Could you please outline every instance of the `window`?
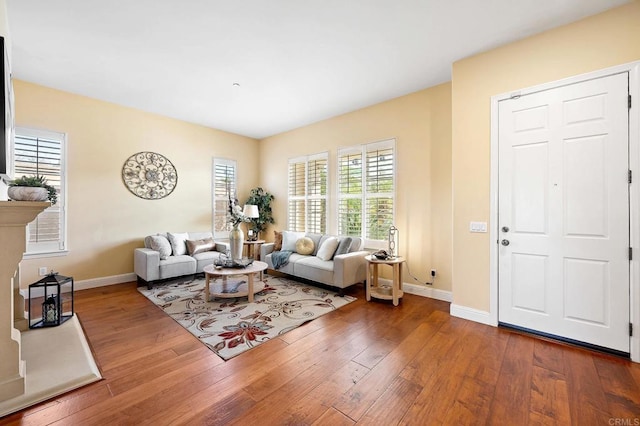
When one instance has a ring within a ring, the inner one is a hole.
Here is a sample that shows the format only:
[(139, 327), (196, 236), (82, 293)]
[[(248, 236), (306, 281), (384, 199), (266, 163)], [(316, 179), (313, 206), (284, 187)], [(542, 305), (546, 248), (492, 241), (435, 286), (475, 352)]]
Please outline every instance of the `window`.
[(388, 237), (388, 232), (394, 221), (395, 179), (395, 139), (358, 146), (340, 149), (338, 153), (338, 233), (342, 235), (357, 236), (364, 238), (366, 246), (372, 248), (383, 247)]
[(218, 158), (214, 158), (213, 163), (212, 183), (213, 193), (213, 229), (214, 237), (221, 238), (227, 238), (231, 227), (228, 217), (229, 197), (236, 197), (237, 191), (236, 181), (237, 177), (237, 166), (236, 161)]
[(327, 221), (328, 153), (323, 153), (310, 156), (297, 158), (289, 160), (288, 173), (288, 229), (292, 231), (300, 231), (316, 233), (327, 233)]
[(51, 206), (38, 215), (36, 219), (28, 225), (27, 255), (58, 253), (66, 250), (66, 244), (65, 175), (66, 169), (65, 158), (66, 139), (64, 134), (16, 127), (14, 152), (15, 172), (15, 178), (30, 175), (44, 176), (50, 185), (57, 189), (58, 195), (57, 203)]

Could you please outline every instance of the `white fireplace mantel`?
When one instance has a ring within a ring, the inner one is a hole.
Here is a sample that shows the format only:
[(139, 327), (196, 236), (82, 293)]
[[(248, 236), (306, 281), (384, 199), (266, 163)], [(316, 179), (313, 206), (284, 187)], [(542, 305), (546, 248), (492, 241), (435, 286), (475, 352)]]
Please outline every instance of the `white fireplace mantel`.
[(50, 206), (50, 202), (34, 202), (0, 201), (0, 402), (16, 397), (25, 393), (25, 364), (21, 352), (21, 332), (15, 328), (14, 321), (24, 322), (24, 301), (19, 292), (19, 280), (17, 274), (18, 268), (26, 247), (26, 226), (35, 219), (38, 214)]

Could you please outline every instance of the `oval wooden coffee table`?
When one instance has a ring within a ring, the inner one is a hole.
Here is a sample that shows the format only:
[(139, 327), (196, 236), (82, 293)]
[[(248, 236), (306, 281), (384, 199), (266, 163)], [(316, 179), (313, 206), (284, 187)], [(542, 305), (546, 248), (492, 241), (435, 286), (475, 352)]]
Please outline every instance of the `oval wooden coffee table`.
[[(263, 290), (266, 285), (261, 281), (255, 282), (255, 275), (260, 274), (267, 269), (267, 263), (255, 260), (252, 264), (244, 268), (218, 268), (214, 265), (208, 265), (203, 268), (206, 280), (205, 285), (205, 301), (209, 302), (211, 296), (222, 298), (234, 298), (247, 296), (249, 302), (253, 302), (254, 298), (254, 294)], [(248, 280), (229, 280), (229, 277), (235, 277), (237, 276), (246, 276)], [(215, 282), (211, 283), (212, 279), (215, 281), (217, 278), (221, 278), (220, 282)]]

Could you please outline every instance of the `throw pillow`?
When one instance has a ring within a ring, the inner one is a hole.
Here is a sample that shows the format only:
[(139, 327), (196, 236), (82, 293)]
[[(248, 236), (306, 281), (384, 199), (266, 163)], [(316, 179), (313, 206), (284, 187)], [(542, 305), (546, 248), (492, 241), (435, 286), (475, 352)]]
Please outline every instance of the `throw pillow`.
[(317, 256), (319, 258), (326, 261), (331, 260), (338, 246), (339, 242), (336, 237), (329, 237), (323, 242), (318, 251)]
[(183, 255), (187, 254), (186, 241), (188, 238), (188, 233), (167, 233), (168, 239), (171, 245), (172, 249), (174, 255)]
[(170, 256), (172, 252), (172, 248), (169, 242), (166, 237), (159, 235), (149, 236), (149, 248), (159, 252), (160, 258), (162, 260), (166, 260)]
[(282, 243), (283, 237), (282, 232), (276, 231), (274, 229), (274, 251), (280, 251), (282, 248)]
[(297, 240), (304, 237), (306, 233), (302, 232), (284, 231), (282, 233), (283, 235), (282, 250), (287, 251), (296, 252), (296, 244)]
[(304, 236), (311, 238), (314, 243), (314, 252), (311, 254), (314, 256), (316, 255), (320, 245), (320, 241), (323, 235), (324, 234), (314, 233), (306, 233), (306, 235)]
[(312, 239), (308, 237), (304, 237), (299, 239), (298, 239), (295, 246), (296, 248), (296, 252), (302, 255), (309, 255), (313, 253), (315, 245)]
[(352, 243), (352, 238), (350, 237), (346, 237), (341, 239), (337, 248), (335, 252), (334, 256), (349, 253), (350, 248)]
[(215, 246), (214, 240), (210, 238), (206, 239), (192, 240), (186, 240), (187, 250), (188, 254), (192, 256), (198, 253), (210, 251), (214, 250)]

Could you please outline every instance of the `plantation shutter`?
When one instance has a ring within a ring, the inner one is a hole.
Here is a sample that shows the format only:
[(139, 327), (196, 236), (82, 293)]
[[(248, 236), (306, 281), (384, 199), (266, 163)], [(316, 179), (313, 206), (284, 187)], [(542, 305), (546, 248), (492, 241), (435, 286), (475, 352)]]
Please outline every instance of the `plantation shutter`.
[(344, 149), (338, 153), (338, 231), (339, 235), (352, 236), (362, 236), (362, 179), (363, 173), (362, 150)]
[(394, 224), (395, 178), (395, 140), (392, 139), (354, 147), (343, 148), (338, 151), (338, 187), (337, 191), (338, 207), (338, 231), (339, 235), (359, 236), (365, 240), (365, 245), (370, 248), (383, 248), (388, 236), (389, 228)]
[(308, 179), (307, 216), (306, 231), (314, 233), (326, 233), (327, 227), (327, 178), (328, 158), (322, 155), (317, 158), (308, 160)]
[(236, 162), (232, 160), (214, 158), (213, 175), (213, 212), (213, 222), (214, 237), (223, 238), (228, 238), (228, 233), (231, 229), (231, 225), (228, 219), (229, 197), (235, 197), (236, 191)]
[(55, 188), (58, 195), (58, 200), (56, 204), (49, 207), (39, 214), (35, 220), (28, 225), (27, 254), (54, 252), (65, 250), (66, 246), (65, 241), (64, 218), (65, 206), (63, 169), (65, 134), (20, 128), (16, 128), (14, 151), (15, 171), (15, 178), (30, 175), (43, 176), (47, 179), (47, 183)]
[(387, 147), (385, 143), (382, 147), (374, 145), (367, 147), (366, 158), (366, 214), (367, 222), (365, 238), (371, 240), (384, 240), (388, 238), (388, 232), (394, 221), (394, 151), (392, 147)]
[(306, 212), (305, 208), (306, 200), (306, 159), (294, 159), (289, 161), (288, 180), (288, 230), (301, 232), (305, 230), (305, 218)]
[(315, 154), (317, 155), (301, 157), (289, 160), (288, 181), (288, 230), (303, 232), (327, 233), (327, 209), (328, 187), (328, 153)]

